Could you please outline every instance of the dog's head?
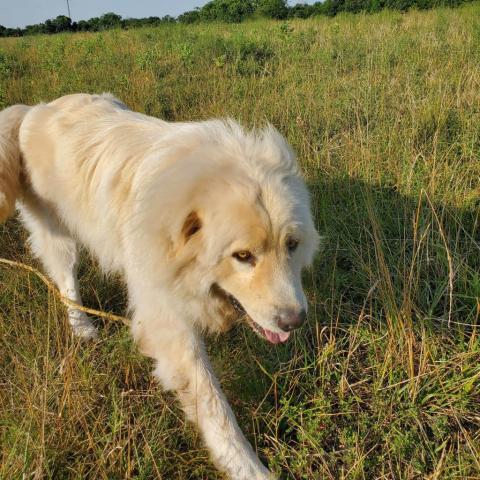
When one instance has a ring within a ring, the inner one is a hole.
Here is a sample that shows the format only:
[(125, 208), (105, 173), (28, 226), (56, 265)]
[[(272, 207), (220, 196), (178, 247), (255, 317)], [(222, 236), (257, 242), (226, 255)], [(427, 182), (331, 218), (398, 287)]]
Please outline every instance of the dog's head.
[[(184, 213), (182, 222), (178, 229), (179, 243), (178, 255), (183, 259), (182, 265), (187, 265), (188, 275), (197, 282), (195, 286), (212, 300), (244, 316), (257, 333), (272, 343), (285, 342), (293, 330), (301, 326), (306, 319), (307, 303), (301, 284), (301, 270), (310, 264), (318, 244), (318, 236), (313, 223), (307, 189), (299, 174), (294, 155), (284, 139), (270, 127), (259, 137), (252, 138), (242, 152), (235, 152), (235, 161), (229, 162), (219, 161), (213, 170), (206, 169), (201, 179), (197, 178), (194, 188), (190, 192), (189, 210)], [(232, 154), (231, 149), (227, 152), (216, 152), (209, 155)]]

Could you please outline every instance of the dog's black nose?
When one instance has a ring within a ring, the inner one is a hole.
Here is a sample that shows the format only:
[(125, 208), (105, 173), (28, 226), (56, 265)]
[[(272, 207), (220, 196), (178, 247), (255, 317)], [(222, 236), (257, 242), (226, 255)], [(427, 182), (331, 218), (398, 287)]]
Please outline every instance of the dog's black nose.
[(298, 328), (302, 326), (306, 319), (307, 315), (305, 310), (298, 311), (291, 309), (293, 310), (288, 310), (277, 316), (277, 320), (279, 328), (286, 332), (289, 332)]

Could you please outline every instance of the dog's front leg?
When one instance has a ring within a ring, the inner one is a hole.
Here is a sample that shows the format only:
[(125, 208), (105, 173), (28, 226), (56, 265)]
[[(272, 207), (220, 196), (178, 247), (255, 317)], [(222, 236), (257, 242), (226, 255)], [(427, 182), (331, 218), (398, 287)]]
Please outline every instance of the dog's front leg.
[(274, 478), (269, 471), (264, 467), (243, 435), (237, 424), (235, 417), (213, 373), (204, 349), (203, 342), (193, 330), (179, 321), (169, 324), (164, 320), (161, 325), (153, 321), (146, 330), (139, 322), (134, 322), (133, 333), (143, 351), (156, 360), (155, 374), (165, 388), (176, 392), (189, 419), (197, 424), (216, 466), (234, 480), (265, 480)]

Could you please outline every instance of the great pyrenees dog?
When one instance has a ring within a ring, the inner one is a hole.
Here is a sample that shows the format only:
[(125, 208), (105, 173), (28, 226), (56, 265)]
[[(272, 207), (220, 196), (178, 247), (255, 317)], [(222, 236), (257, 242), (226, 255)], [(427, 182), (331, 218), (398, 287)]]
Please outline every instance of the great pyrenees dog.
[[(257, 132), (246, 132), (233, 120), (172, 123), (131, 111), (112, 95), (73, 94), (36, 106), (15, 105), (0, 112), (0, 221), (7, 219), (18, 206), (22, 221), (30, 233), (30, 245), (63, 296), (81, 305), (76, 270), (78, 258), (77, 243), (89, 248), (106, 272), (120, 272), (126, 281), (132, 315), (132, 333), (140, 350), (155, 360), (154, 373), (164, 388), (175, 391), (188, 418), (196, 423), (217, 467), (233, 480), (272, 479), (272, 474), (263, 466), (242, 433), (207, 359), (201, 335), (203, 331), (224, 332), (236, 321), (243, 318), (261, 338), (273, 344), (286, 342), (293, 331), (306, 320), (307, 302), (301, 286), (301, 270), (311, 263), (319, 241), (310, 210), (309, 196), (292, 151), (284, 138), (271, 126)], [(84, 338), (96, 337), (96, 329), (84, 312), (69, 306), (68, 319), (75, 334)]]

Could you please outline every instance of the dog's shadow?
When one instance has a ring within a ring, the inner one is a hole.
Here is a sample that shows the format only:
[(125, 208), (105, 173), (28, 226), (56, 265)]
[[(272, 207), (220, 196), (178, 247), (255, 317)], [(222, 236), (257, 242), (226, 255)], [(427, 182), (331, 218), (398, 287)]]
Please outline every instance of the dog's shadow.
[[(318, 230), (323, 237), (322, 245), (312, 272), (305, 277), (305, 285), (312, 295), (313, 315), (319, 314), (321, 318), (336, 316), (343, 325), (355, 322), (368, 299), (377, 298), (380, 303), (392, 302), (392, 308), (405, 302), (405, 295), (409, 295), (417, 313), (424, 313), (433, 318), (445, 319), (456, 310), (461, 312), (465, 323), (465, 308), (473, 307), (476, 302), (463, 304), (462, 295), (472, 293), (458, 290), (468, 288), (466, 277), (473, 276), (472, 289), (478, 278), (477, 270), (480, 263), (480, 196), (473, 198), (462, 208), (436, 201), (425, 191), (408, 194), (399, 193), (397, 185), (380, 186), (349, 177), (333, 180), (327, 176), (318, 175), (309, 181), (313, 208)], [(451, 290), (444, 280), (453, 275), (460, 282)], [(334, 306), (342, 305), (342, 312)], [(452, 300), (457, 304), (449, 308)]]

